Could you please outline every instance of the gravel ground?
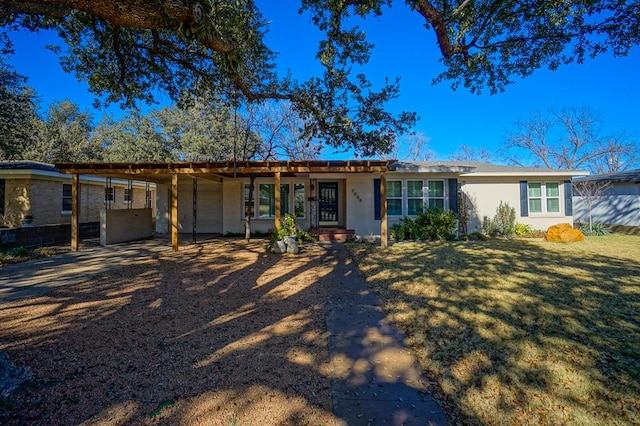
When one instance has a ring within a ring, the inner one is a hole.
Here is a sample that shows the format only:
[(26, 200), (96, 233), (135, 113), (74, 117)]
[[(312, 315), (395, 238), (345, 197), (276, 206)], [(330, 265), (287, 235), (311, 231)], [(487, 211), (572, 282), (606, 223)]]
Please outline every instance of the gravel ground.
[(265, 252), (264, 241), (246, 242), (222, 239), (165, 253), (158, 258), (102, 275), (80, 284), (62, 287), (44, 296), (0, 305), (0, 347), (16, 365), (29, 368), (35, 378), (0, 403), (0, 424), (98, 424), (102, 425), (141, 424), (227, 425), (232, 424), (333, 424), (326, 325), (327, 284), (319, 284), (319, 278), (331, 272), (332, 264), (322, 259), (325, 251), (320, 245), (307, 246), (301, 255), (277, 255)]

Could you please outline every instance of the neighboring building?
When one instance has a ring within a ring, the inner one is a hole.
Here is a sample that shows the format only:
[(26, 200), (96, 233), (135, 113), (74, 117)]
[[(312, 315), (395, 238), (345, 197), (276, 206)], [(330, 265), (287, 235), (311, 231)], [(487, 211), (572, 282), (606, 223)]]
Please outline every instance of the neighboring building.
[(588, 223), (590, 213), (592, 222), (604, 224), (616, 230), (625, 232), (640, 233), (640, 169), (621, 172), (595, 175), (576, 178), (573, 183), (578, 184), (587, 183), (592, 189), (589, 195), (581, 196), (574, 190), (575, 221)]
[[(60, 173), (53, 165), (29, 161), (0, 161), (0, 226), (9, 227), (18, 227), (29, 215), (32, 219), (30, 223), (34, 226), (70, 223), (71, 213), (72, 179), (70, 175)], [(82, 175), (80, 179), (80, 213), (79, 218), (81, 223), (100, 222), (100, 209), (117, 209), (140, 208), (155, 205), (155, 184), (148, 185), (144, 182), (132, 182), (120, 179), (108, 179)]]

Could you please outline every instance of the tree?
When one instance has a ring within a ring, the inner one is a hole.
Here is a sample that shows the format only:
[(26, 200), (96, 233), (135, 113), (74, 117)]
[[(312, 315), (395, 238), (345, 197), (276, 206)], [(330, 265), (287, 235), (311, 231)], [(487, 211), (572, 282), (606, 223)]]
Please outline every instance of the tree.
[(303, 134), (304, 123), (288, 101), (272, 101), (248, 106), (243, 114), (247, 123), (247, 128), (251, 129), (259, 135), (261, 139), (254, 157), (265, 160), (278, 159), (301, 160), (308, 160), (317, 159), (323, 147), (318, 140), (305, 138)]
[(611, 183), (606, 180), (583, 179), (574, 183), (573, 188), (581, 198), (581, 201), (585, 203), (588, 211), (589, 231), (593, 233), (593, 228), (592, 213), (594, 205), (601, 196), (605, 195), (608, 189), (612, 187)]
[(42, 119), (36, 120), (33, 142), (22, 151), (20, 158), (48, 163), (63, 162), (78, 162), (99, 161), (102, 157), (102, 148), (96, 141), (91, 139), (91, 134), (93, 130), (93, 118), (87, 110), (81, 111), (77, 105), (69, 100), (52, 103)]
[[(223, 96), (242, 96), (242, 102), (274, 99), (291, 101), (304, 123), (304, 137), (309, 140), (320, 138), (333, 147), (351, 146), (362, 157), (390, 151), (397, 136), (408, 131), (416, 121), (416, 114), (404, 112), (394, 115), (385, 110), (386, 103), (399, 95), (399, 80), (389, 80), (377, 89), (360, 71), (368, 61), (373, 47), (359, 25), (365, 18), (381, 16), (394, 2), (390, 0), (349, 0), (341, 1), (303, 0), (300, 8), (324, 34), (316, 57), (324, 68), (323, 74), (300, 83), (276, 74), (275, 53), (263, 42), (267, 24), (254, 1), (193, 0), (144, 2), (137, 0), (43, 0), (27, 1), (0, 1), (0, 20), (6, 28), (55, 29), (69, 49), (62, 59), (63, 68), (88, 82), (94, 93), (105, 95), (105, 102), (123, 102), (130, 107), (138, 100), (149, 101), (159, 88), (177, 100), (184, 89), (192, 93), (213, 87)], [(492, 93), (503, 90), (516, 77), (526, 76), (544, 65), (553, 69), (564, 63), (578, 61), (611, 50), (617, 55), (625, 55), (640, 40), (638, 1), (598, 0), (556, 1), (525, 0), (521, 1), (465, 0), (458, 3), (442, 0), (406, 0), (409, 7), (424, 19), (424, 26), (434, 33), (446, 69), (434, 81), (453, 80), (454, 88), (461, 84), (477, 93), (487, 86)]]
[(453, 161), (471, 161), (490, 162), (492, 159), (492, 154), (488, 151), (483, 148), (479, 148), (471, 146), (464, 144), (458, 146), (456, 151), (451, 155), (450, 159)]
[(572, 169), (585, 169), (597, 173), (620, 171), (637, 165), (638, 142), (625, 134), (601, 135), (598, 125), (601, 121), (600, 115), (589, 107), (572, 107), (559, 110), (553, 110), (545, 114), (537, 113), (527, 120), (515, 122), (516, 129), (508, 134), (503, 150), (509, 161), (519, 165), (531, 165), (551, 168)]
[(393, 150), (386, 157), (391, 160), (408, 161), (427, 161), (435, 159), (435, 152), (427, 147), (430, 142), (430, 138), (419, 132), (414, 132), (398, 139), (394, 145)]
[(36, 111), (35, 91), (25, 85), (26, 78), (15, 72), (12, 67), (8, 66), (0, 55), (0, 160), (12, 160), (21, 159), (21, 153), (33, 142), (34, 124), (37, 116)]

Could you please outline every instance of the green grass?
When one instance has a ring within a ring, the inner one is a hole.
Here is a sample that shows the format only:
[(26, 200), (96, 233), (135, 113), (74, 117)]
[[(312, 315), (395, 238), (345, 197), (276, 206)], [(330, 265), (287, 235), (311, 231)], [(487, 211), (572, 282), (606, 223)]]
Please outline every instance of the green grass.
[(404, 332), (426, 375), (438, 382), (438, 392), (455, 419), (463, 423), (492, 425), (537, 424), (547, 425), (566, 424), (583, 425), (640, 424), (640, 236), (615, 235), (587, 238), (586, 242), (570, 244), (551, 243), (540, 240), (500, 240), (395, 244), (385, 251), (367, 244), (351, 244), (349, 248), (368, 282), (380, 296), (387, 314)]

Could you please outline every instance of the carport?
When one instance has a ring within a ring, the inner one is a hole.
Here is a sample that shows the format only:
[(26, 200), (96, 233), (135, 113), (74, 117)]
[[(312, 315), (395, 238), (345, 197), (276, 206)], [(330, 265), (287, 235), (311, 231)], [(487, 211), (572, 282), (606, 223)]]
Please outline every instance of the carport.
[[(171, 191), (171, 227), (171, 242), (173, 250), (177, 252), (179, 245), (178, 202), (180, 196), (178, 182), (179, 176), (183, 175), (220, 182), (226, 178), (244, 178), (273, 177), (276, 189), (280, 186), (281, 178), (286, 177), (322, 173), (380, 173), (380, 217), (381, 221), (380, 232), (382, 247), (386, 247), (388, 239), (387, 225), (386, 172), (394, 170), (391, 165), (395, 160), (299, 160), (297, 161), (245, 161), (199, 162), (145, 163), (59, 163), (55, 165), (60, 172), (73, 175), (72, 186), (71, 242), (72, 250), (77, 251), (79, 246), (79, 175), (87, 175), (134, 180), (170, 185)], [(278, 228), (281, 215), (280, 208), (279, 191), (276, 191), (274, 227)], [(194, 187), (194, 195), (198, 192)]]

